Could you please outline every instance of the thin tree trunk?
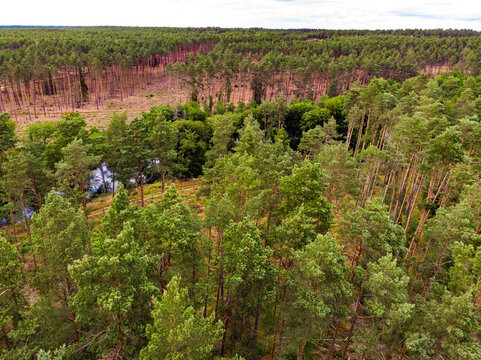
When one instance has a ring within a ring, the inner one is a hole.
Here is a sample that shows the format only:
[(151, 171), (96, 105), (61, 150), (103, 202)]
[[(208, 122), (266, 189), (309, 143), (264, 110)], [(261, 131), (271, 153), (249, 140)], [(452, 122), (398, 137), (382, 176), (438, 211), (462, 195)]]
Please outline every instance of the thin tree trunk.
[(352, 336), (353, 331), (357, 320), (359, 308), (363, 293), (364, 283), (364, 281), (361, 286), (360, 292), (357, 298), (355, 311), (350, 328), (348, 334), (341, 359), (341, 360), (345, 360), (348, 350)]
[[(24, 216), (24, 220), (25, 226), (29, 240), (29, 242), (31, 249), (32, 253), (32, 257), (34, 264), (35, 274), (38, 271), (36, 257), (33, 248), (32, 238), (31, 235), (30, 226), (28, 218), (24, 204), (23, 199), (23, 192), (20, 197), (20, 202), (22, 210), (22, 212)], [(15, 223), (14, 226), (15, 228)]]

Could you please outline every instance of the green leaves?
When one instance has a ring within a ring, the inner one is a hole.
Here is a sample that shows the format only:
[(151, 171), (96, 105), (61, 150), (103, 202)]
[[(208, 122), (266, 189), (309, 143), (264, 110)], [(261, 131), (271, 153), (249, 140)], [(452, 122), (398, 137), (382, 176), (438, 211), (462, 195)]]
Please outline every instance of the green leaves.
[(387, 207), (381, 203), (380, 199), (376, 199), (367, 203), (365, 208), (359, 208), (354, 213), (346, 215), (346, 220), (343, 224), (341, 232), (342, 238), (352, 246), (355, 246), (355, 255), (353, 260), (355, 265), (365, 266), (368, 262), (372, 262), (376, 261), (383, 256), (389, 253), (396, 254), (402, 254), (406, 250), (405, 246), (406, 240), (402, 227), (393, 223), (389, 217), (387, 211)]
[(90, 155), (91, 145), (82, 143), (84, 142), (80, 139), (71, 142), (62, 149), (63, 159), (55, 164), (56, 172), (55, 176), (59, 184), (63, 184), (65, 181), (69, 186), (78, 187), (81, 193), (82, 199), (80, 199), (84, 206), (86, 205), (85, 192), (87, 191), (91, 172), (100, 163), (101, 156)]
[(295, 252), (292, 268), (287, 274), (286, 295), (285, 301), (281, 305), (282, 315), (287, 321), (288, 329), (286, 341), (296, 348), (301, 341), (317, 342), (319, 338), (324, 335), (331, 321), (341, 319), (347, 312), (349, 303), (351, 299), (351, 286), (345, 277), (346, 268), (345, 259), (335, 238), (330, 234), (318, 235), (314, 241)]
[(155, 272), (158, 256), (146, 254), (145, 249), (135, 240), (133, 226), (127, 222), (117, 238), (106, 238), (100, 249), (95, 249), (94, 255), (87, 255), (70, 266), (69, 271), (79, 291), (72, 298), (72, 306), (76, 313), (78, 322), (88, 329), (82, 340), (85, 346), (99, 354), (107, 354), (115, 349), (124, 356), (131, 356), (139, 350), (143, 343), (143, 334), (150, 309), (150, 297), (158, 292), (158, 287), (150, 280)]
[(116, 193), (108, 210), (102, 221), (101, 231), (104, 236), (112, 238), (117, 236), (123, 228), (126, 222), (135, 220), (137, 214), (136, 207), (130, 205), (130, 202), (128, 192), (121, 183), (120, 183)]
[(407, 353), (415, 357), (422, 359), (429, 359), (436, 355), (447, 357), (465, 359), (481, 359), (481, 347), (476, 339), (475, 335), (479, 326), (479, 315), (475, 314), (475, 309), (472, 300), (472, 294), (468, 292), (459, 296), (455, 296), (449, 292), (444, 290), (438, 299), (430, 300), (417, 299), (416, 311), (413, 317), (414, 323), (414, 327), (408, 335), (406, 341)]
[(283, 216), (289, 216), (301, 206), (303, 207), (303, 211), (307, 216), (311, 218), (315, 226), (316, 232), (326, 232), (332, 221), (332, 215), (330, 211), (330, 205), (322, 194), (327, 188), (326, 176), (319, 166), (309, 160), (305, 160), (301, 167), (296, 166), (292, 171), (292, 175), (281, 178), (279, 186), (280, 191), (284, 198), (284, 201), (280, 208)]
[(226, 290), (228, 291), (227, 302), (234, 308), (238, 308), (239, 313), (236, 316), (246, 316), (260, 313), (261, 307), (264, 303), (272, 294), (272, 288), (275, 271), (274, 266), (270, 263), (269, 258), (273, 252), (270, 249), (262, 247), (259, 231), (255, 226), (250, 219), (246, 218), (239, 223), (232, 223), (226, 231), (225, 236), (224, 256), (222, 260), (222, 265), (225, 272), (225, 278)]
[(139, 230), (139, 236), (141, 240), (150, 254), (156, 254), (162, 258), (158, 266), (158, 276), (160, 281), (164, 284), (168, 282), (173, 273), (182, 276), (186, 281), (190, 280), (193, 286), (196, 282), (196, 267), (203, 263), (198, 247), (199, 247), (200, 229), (201, 225), (197, 216), (189, 206), (183, 204), (173, 183), (165, 190), (161, 202), (155, 202), (143, 210), (140, 214), (138, 230)]
[(57, 287), (57, 283), (64, 283), (67, 288), (67, 295), (71, 295), (73, 288), (73, 284), (67, 269), (70, 264), (75, 260), (79, 259), (85, 254), (89, 240), (89, 235), (86, 225), (85, 215), (82, 210), (73, 208), (69, 202), (57, 193), (52, 190), (45, 199), (45, 203), (37, 214), (33, 214), (31, 228), (33, 241), (35, 252), (42, 264), (39, 273), (43, 289), (45, 293), (51, 293), (54, 298), (66, 299)]
[(23, 266), (18, 257), (17, 251), (13, 245), (9, 243), (6, 239), (0, 236), (0, 331), (0, 349), (13, 349), (14, 345), (8, 335), (11, 330), (16, 330), (27, 306), (27, 300), (22, 291), (22, 287), (26, 277), (24, 273)]
[(224, 331), (222, 323), (215, 320), (214, 316), (204, 317), (190, 305), (190, 301), (187, 289), (180, 286), (181, 278), (173, 277), (159, 301), (154, 298), (154, 304), (152, 312), (153, 324), (147, 326), (146, 332), (150, 343), (141, 351), (140, 359), (145, 360), (151, 359), (186, 360), (207, 360), (211, 358), (214, 346), (220, 339)]
[(397, 261), (392, 254), (387, 254), (379, 259), (376, 263), (369, 263), (367, 267), (365, 288), (367, 297), (365, 304), (367, 312), (374, 315), (379, 321), (385, 321), (388, 326), (399, 326), (408, 321), (411, 315), (412, 309), (415, 305), (408, 303), (408, 288), (409, 278), (402, 269), (397, 266)]
[(4, 112), (5, 113), (0, 113), (0, 155), (3, 155), (5, 152), (14, 147), (14, 146), (17, 141), (15, 134), (15, 123), (10, 120), (9, 114)]

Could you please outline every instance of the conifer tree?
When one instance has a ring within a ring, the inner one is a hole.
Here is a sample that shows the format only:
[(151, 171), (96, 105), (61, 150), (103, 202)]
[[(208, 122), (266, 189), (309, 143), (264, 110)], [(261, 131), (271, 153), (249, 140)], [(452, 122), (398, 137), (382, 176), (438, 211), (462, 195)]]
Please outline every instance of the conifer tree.
[(211, 358), (215, 346), (221, 338), (224, 331), (222, 324), (219, 320), (215, 320), (214, 316), (205, 317), (191, 305), (187, 288), (181, 288), (181, 279), (176, 276), (171, 279), (159, 301), (155, 299), (152, 311), (153, 324), (147, 326), (146, 333), (149, 341), (146, 347), (141, 351), (140, 359), (145, 360), (151, 359), (194, 360), (206, 360)]
[(144, 248), (136, 241), (132, 225), (127, 222), (118, 236), (114, 238), (107, 238), (97, 249), (93, 249), (92, 255), (86, 255), (69, 266), (69, 271), (78, 289), (77, 293), (71, 297), (72, 306), (77, 316), (77, 321), (85, 330), (78, 349), (98, 356), (118, 358), (135, 356), (145, 344), (145, 325), (149, 321), (150, 303), (151, 296), (158, 293), (158, 288), (151, 280), (158, 257), (154, 255), (147, 255)]

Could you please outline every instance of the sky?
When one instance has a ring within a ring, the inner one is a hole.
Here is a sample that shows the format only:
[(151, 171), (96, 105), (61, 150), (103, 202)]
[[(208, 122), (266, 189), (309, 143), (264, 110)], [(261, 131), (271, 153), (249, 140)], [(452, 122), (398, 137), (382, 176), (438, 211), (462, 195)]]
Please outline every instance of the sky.
[(305, 28), (326, 29), (404, 29), (408, 28), (437, 29), (471, 29), (481, 31), (481, 0), (438, 1), (416, 0), (344, 0), (340, 1), (328, 0), (135, 0), (2, 0), (0, 12), (0, 25), (27, 25), (84, 26), (107, 25), (139, 26), (202, 27), (212, 26), (221, 27)]

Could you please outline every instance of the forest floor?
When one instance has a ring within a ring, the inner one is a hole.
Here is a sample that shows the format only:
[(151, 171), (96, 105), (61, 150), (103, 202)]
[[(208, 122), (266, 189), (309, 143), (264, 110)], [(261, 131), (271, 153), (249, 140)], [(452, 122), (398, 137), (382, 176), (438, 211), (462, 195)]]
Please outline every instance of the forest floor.
[[(196, 195), (200, 187), (201, 179), (195, 179), (183, 180), (178, 180), (167, 182), (165, 183), (166, 189), (170, 184), (174, 183), (180, 195), (187, 203), (200, 205)], [(98, 197), (87, 203), (87, 212), (90, 219), (96, 219), (102, 217), (108, 210), (113, 198), (112, 193), (105, 193)], [(157, 182), (152, 184), (148, 184), (144, 186), (144, 205), (146, 206), (157, 200), (160, 200), (162, 196), (161, 186), (161, 182)], [(137, 187), (130, 192), (130, 203), (139, 207), (141, 207), (140, 189)]]
[[(106, 128), (113, 114), (118, 113), (126, 112), (128, 121), (140, 116), (144, 112), (148, 112), (152, 106), (159, 105), (173, 105), (185, 103), (189, 101), (190, 91), (187, 87), (181, 86), (178, 80), (174, 79), (169, 80), (164, 76), (154, 78), (149, 85), (145, 84), (139, 89), (135, 89), (132, 95), (124, 95), (122, 99), (117, 95), (117, 97), (105, 100), (102, 104), (98, 106), (94, 103), (88, 103), (79, 108), (59, 109), (52, 104), (47, 105), (45, 114), (41, 108), (36, 108), (36, 118), (33, 114), (32, 108), (28, 109), (31, 113), (29, 118), (28, 112), (17, 109), (16, 117), (12, 115), (12, 119), (16, 124), (16, 131), (21, 138), (26, 129), (29, 125), (49, 121), (57, 121), (66, 112), (76, 112), (84, 116), (88, 127), (96, 127), (100, 129)], [(240, 101), (249, 102), (251, 97), (250, 91), (245, 96), (242, 89), (239, 84), (239, 87), (234, 87), (232, 92), (231, 99), (235, 104)], [(217, 81), (214, 86), (214, 101), (217, 97), (217, 92), (222, 86), (222, 82)]]
[(17, 118), (11, 117), (17, 123), (17, 131), (21, 134), (25, 131), (26, 127), (32, 124), (48, 121), (57, 121), (65, 112), (72, 111), (76, 112), (84, 116), (87, 123), (88, 127), (92, 127), (105, 128), (110, 120), (114, 112), (118, 113), (127, 112), (128, 120), (140, 116), (142, 112), (148, 111), (153, 105), (161, 105), (182, 103), (188, 101), (189, 92), (187, 88), (182, 89), (174, 84), (169, 85), (165, 78), (157, 78), (149, 85), (145, 85), (140, 89), (136, 89), (134, 94), (128, 96), (113, 98), (107, 100), (99, 106), (94, 103), (85, 104), (79, 108), (59, 111), (50, 106), (46, 116), (41, 109), (37, 109), (37, 117), (30, 118), (24, 113), (17, 113)]

